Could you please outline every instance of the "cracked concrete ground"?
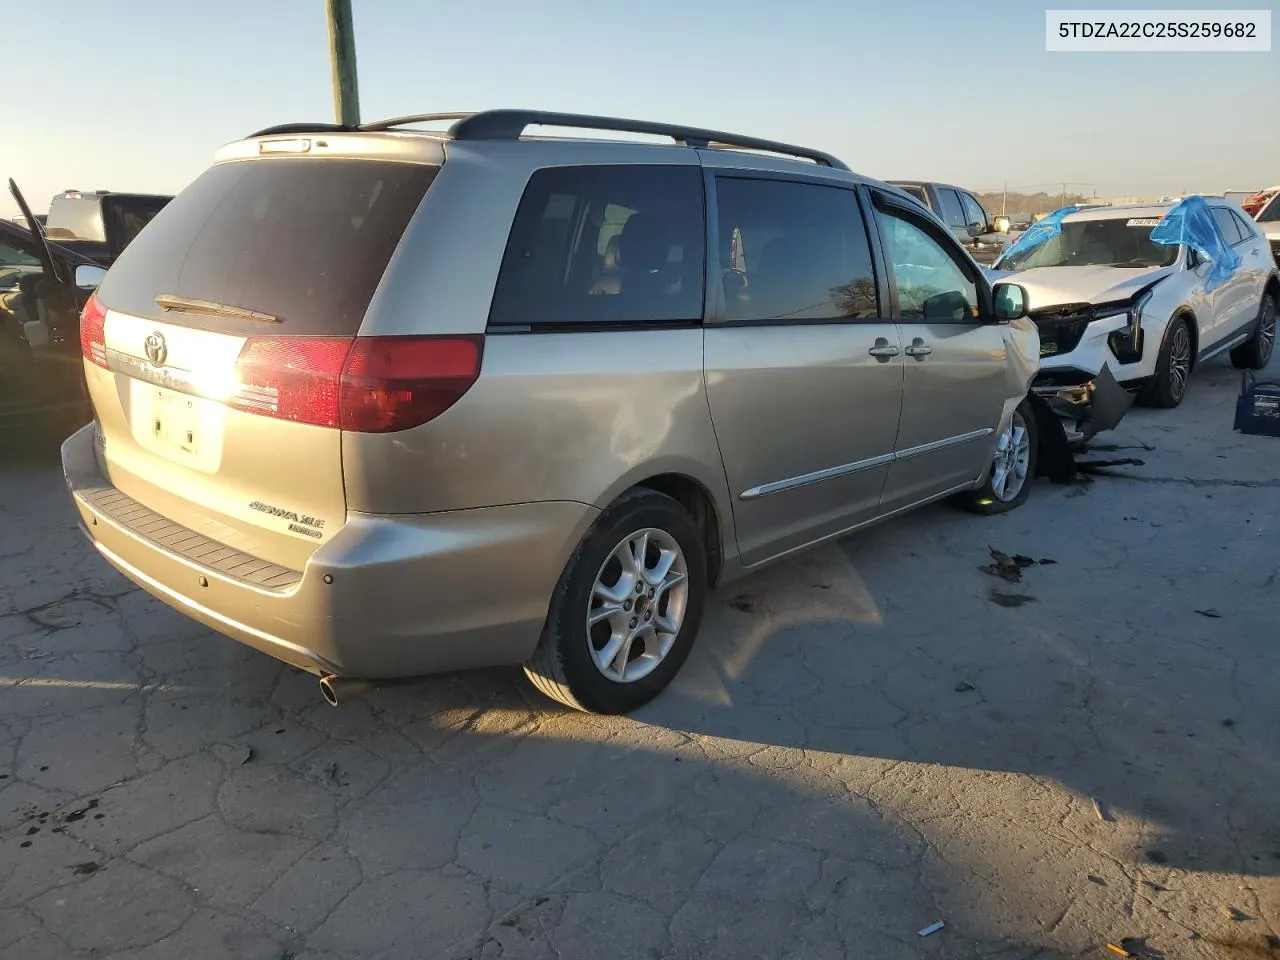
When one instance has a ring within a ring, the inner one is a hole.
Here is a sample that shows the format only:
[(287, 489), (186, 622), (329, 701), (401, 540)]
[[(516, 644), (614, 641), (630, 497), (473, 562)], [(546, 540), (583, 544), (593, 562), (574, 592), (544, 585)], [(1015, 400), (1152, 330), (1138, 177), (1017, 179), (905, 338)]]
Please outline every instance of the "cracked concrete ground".
[[(1135, 412), (1107, 441), (1146, 463), (1077, 487), (1038, 484), (1024, 510), (987, 521), (939, 505), (728, 586), (710, 611), (695, 654), (672, 690), (630, 719), (568, 714), (540, 698), (513, 669), (444, 677), (387, 688), (335, 710), (323, 704), (314, 680), (203, 629), (129, 586), (82, 541), (55, 466), (11, 462), (0, 475), (0, 950), (4, 958), (525, 958), (1004, 958), (1102, 956), (1107, 941), (1181, 957), (1280, 958), (1280, 657), (1276, 654), (1280, 525), (1280, 441), (1231, 433), (1236, 373), (1220, 362), (1199, 372), (1183, 409)], [(1057, 562), (1032, 567), (1013, 585), (981, 573), (991, 547)], [(992, 590), (1032, 598), (1009, 608), (992, 603)], [(915, 932), (939, 919), (947, 926), (924, 940)]]

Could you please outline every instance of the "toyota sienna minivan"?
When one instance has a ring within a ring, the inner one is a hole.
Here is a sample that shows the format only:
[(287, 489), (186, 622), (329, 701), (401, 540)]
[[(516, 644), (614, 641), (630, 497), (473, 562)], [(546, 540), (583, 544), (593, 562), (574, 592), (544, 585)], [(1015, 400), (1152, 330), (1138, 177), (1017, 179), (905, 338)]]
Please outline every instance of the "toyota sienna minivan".
[[(626, 712), (660, 692), (688, 657), (710, 589), (768, 562), (943, 497), (989, 514), (1022, 504), (1034, 474), (1037, 428), (1026, 399), (1039, 348), (1017, 285), (990, 286), (945, 225), (895, 188), (854, 174), (830, 155), (796, 146), (665, 124), (520, 111), (412, 117), (351, 128), (302, 123), (269, 129), (221, 149), (211, 167), (159, 213), (115, 263), (82, 315), (82, 349), (96, 421), (65, 441), (64, 471), (89, 537), (114, 567), (159, 598), (214, 629), (319, 676), (331, 703), (358, 682), (488, 665), (520, 664), (542, 692), (580, 710)], [(528, 126), (656, 134), (670, 143), (526, 136)], [(446, 119), (447, 133), (410, 129)]]

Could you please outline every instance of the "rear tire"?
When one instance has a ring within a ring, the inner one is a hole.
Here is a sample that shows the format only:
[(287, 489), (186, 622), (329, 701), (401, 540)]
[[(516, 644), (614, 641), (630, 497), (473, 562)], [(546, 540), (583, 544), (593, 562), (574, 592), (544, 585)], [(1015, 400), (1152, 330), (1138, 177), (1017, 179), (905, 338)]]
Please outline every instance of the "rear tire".
[(1276, 331), (1276, 321), (1277, 307), (1275, 297), (1269, 293), (1264, 293), (1260, 306), (1253, 335), (1249, 340), (1232, 350), (1229, 355), (1232, 365), (1238, 369), (1260, 370), (1266, 367), (1273, 355)]
[(676, 500), (651, 490), (631, 490), (603, 512), (573, 553), (556, 588), (539, 644), (523, 670), (536, 688), (550, 698), (580, 711), (608, 714), (627, 713), (652, 699), (670, 683), (688, 656), (698, 630), (708, 591), (706, 548), (699, 529), (689, 513)]
[(1015, 410), (1009, 423), (1002, 428), (994, 451), (993, 462), (982, 485), (977, 489), (959, 495), (953, 500), (956, 505), (970, 512), (986, 516), (1001, 514), (1016, 509), (1027, 500), (1035, 474), (1039, 440), (1037, 422), (1029, 401), (1024, 399)]
[(1192, 348), (1191, 328), (1186, 317), (1180, 316), (1173, 318), (1167, 328), (1160, 348), (1154, 377), (1143, 389), (1138, 398), (1145, 405), (1159, 408), (1170, 409), (1178, 407), (1185, 397), (1194, 360)]

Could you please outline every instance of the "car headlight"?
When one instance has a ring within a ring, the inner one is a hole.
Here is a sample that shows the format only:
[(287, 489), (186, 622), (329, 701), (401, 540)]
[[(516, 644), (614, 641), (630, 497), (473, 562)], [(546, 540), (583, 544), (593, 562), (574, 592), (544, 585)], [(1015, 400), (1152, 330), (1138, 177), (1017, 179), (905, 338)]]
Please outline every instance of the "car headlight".
[(1130, 303), (1109, 312), (1100, 312), (1095, 315), (1095, 319), (1120, 315), (1127, 315), (1128, 323), (1125, 329), (1116, 331), (1108, 336), (1108, 346), (1119, 362), (1127, 364), (1137, 362), (1142, 358), (1143, 348), (1143, 334), (1140, 316), (1153, 295), (1153, 291), (1148, 290)]

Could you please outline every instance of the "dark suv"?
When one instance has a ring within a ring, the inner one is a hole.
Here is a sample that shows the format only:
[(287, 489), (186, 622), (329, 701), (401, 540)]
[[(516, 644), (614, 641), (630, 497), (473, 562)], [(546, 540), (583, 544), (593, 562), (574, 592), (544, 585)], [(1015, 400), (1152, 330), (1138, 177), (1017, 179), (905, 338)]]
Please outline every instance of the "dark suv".
[(105, 266), (110, 266), (128, 244), (173, 197), (168, 196), (118, 193), (103, 190), (91, 191), (66, 190), (52, 198), (45, 228), (48, 239), (68, 249), (84, 255)]
[(1006, 219), (997, 217), (994, 222), (970, 191), (955, 186), (936, 182), (906, 181), (888, 181), (920, 201), (946, 223), (954, 235), (977, 262), (987, 264), (993, 263), (1005, 245), (1008, 223)]

